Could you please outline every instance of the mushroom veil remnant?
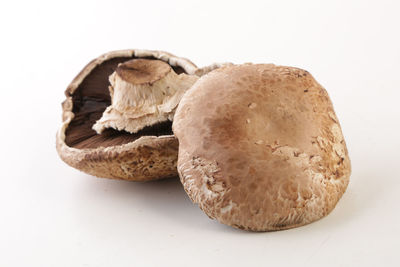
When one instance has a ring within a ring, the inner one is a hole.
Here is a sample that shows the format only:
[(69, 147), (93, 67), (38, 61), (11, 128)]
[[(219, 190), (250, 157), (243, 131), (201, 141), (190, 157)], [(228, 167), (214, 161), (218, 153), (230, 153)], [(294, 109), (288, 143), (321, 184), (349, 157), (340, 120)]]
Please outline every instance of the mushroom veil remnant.
[(186, 73), (176, 74), (169, 64), (161, 60), (141, 59), (134, 59), (120, 64), (110, 78), (111, 105), (105, 110), (101, 119), (97, 121), (93, 128), (96, 132), (100, 134), (107, 128), (113, 128), (120, 131), (123, 130), (131, 133), (135, 133), (144, 128), (158, 123), (172, 120), (175, 110), (184, 92), (194, 84), (197, 80), (199, 76), (184, 74)]
[(351, 170), (347, 149), (338, 120), (326, 90), (306, 71), (300, 69), (269, 64), (247, 64), (219, 68), (200, 78), (184, 95), (176, 112), (173, 123), (173, 130), (179, 141), (178, 170), (181, 180), (188, 195), (208, 216), (232, 227), (254, 231), (266, 231), (286, 229), (310, 223), (327, 215), (335, 206), (347, 187)]

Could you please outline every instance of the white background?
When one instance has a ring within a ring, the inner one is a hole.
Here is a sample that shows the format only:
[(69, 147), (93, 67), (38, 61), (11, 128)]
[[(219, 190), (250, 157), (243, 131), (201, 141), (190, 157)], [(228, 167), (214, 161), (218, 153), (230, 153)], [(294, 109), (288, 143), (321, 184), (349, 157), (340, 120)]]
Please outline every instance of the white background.
[[(76, 2), (2, 1), (0, 5), (1, 148), (0, 161), (0, 266), (325, 266), (400, 266), (400, 179), (399, 102), (400, 92), (400, 1), (242, 1), (143, 1)], [(353, 171), (348, 189), (336, 208), (328, 217), (304, 227), (271, 233), (251, 233), (230, 228), (210, 219), (188, 199), (177, 179), (146, 183), (125, 182), (94, 178), (69, 167), (60, 160), (55, 150), (55, 135), (61, 121), (61, 103), (64, 98), (63, 91), (76, 74), (92, 59), (108, 51), (128, 48), (161, 49), (189, 58), (199, 66), (226, 61), (237, 63), (258, 62), (295, 66), (308, 70), (328, 90), (341, 123), (352, 161)]]

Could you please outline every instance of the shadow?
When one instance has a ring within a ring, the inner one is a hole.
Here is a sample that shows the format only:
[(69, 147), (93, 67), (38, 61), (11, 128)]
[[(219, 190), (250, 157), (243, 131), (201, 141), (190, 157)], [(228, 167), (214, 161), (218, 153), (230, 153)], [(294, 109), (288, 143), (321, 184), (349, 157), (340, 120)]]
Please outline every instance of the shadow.
[[(118, 217), (122, 217), (136, 220), (138, 217), (131, 217), (120, 214), (135, 214), (140, 215), (140, 221), (147, 214), (149, 218), (158, 218), (162, 224), (172, 221), (173, 225), (180, 225), (184, 227), (203, 229), (208, 227), (211, 220), (194, 204), (190, 200), (183, 188), (178, 177), (171, 178), (147, 182), (135, 182), (97, 178), (82, 174), (81, 188), (76, 193), (76, 199), (78, 203), (86, 202), (87, 207), (84, 210), (92, 209), (94, 205), (101, 205), (102, 209), (96, 211), (96, 216), (111, 211)], [(82, 208), (77, 207), (77, 212), (82, 213)], [(134, 220), (130, 224), (135, 225)]]
[(358, 223), (361, 217), (369, 216), (368, 214), (372, 206), (377, 205), (377, 201), (384, 196), (384, 195), (390, 188), (378, 178), (382, 175), (377, 172), (380, 170), (367, 170), (365, 169), (361, 171), (356, 171), (351, 175), (349, 184), (346, 191), (335, 207), (331, 212), (331, 213), (319, 220), (305, 226), (303, 228), (312, 228), (318, 231), (319, 230), (324, 231), (327, 229), (333, 229), (342, 226), (347, 226), (354, 223)]
[[(200, 210), (198, 206), (192, 203), (183, 188), (178, 177), (148, 182), (135, 182), (105, 179), (101, 179), (82, 174), (81, 190), (77, 190), (77, 194), (76, 198), (78, 202), (94, 200), (95, 201), (100, 201), (103, 209), (117, 209), (119, 213), (128, 214), (133, 212), (146, 213), (151, 217), (156, 217), (166, 223), (168, 222), (185, 228), (200, 229), (207, 231), (229, 234), (252, 235), (256, 233), (233, 228), (222, 224), (215, 220), (212, 220)], [(278, 234), (282, 235), (296, 233), (302, 235), (311, 231), (325, 231), (336, 227), (350, 223), (358, 217), (363, 215), (368, 209), (385, 190), (384, 186), (376, 178), (376, 173), (363, 171), (353, 174), (350, 179), (350, 183), (345, 193), (333, 211), (327, 216), (313, 223), (301, 227), (281, 231), (265, 232), (265, 234), (274, 235)], [(101, 209), (99, 213), (105, 212)]]

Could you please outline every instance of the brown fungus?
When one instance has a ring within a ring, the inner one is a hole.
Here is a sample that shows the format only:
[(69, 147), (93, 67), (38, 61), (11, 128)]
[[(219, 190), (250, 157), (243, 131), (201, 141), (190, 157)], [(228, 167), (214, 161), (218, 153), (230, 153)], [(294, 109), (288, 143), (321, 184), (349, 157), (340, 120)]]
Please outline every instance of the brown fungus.
[[(112, 90), (124, 90), (116, 80), (120, 77), (130, 83), (143, 83), (149, 85), (157, 82), (157, 75), (162, 75), (164, 71), (173, 77), (170, 86), (177, 86), (173, 82), (174, 78), (193, 81), (197, 80), (197, 76), (193, 76), (199, 69), (187, 59), (177, 57), (165, 52), (141, 50), (123, 50), (107, 53), (89, 63), (70, 84), (65, 93), (67, 98), (63, 103), (63, 123), (57, 134), (57, 150), (62, 160), (71, 166), (92, 175), (109, 178), (144, 181), (173, 176), (177, 175), (176, 167), (178, 143), (172, 132), (170, 119), (172, 115), (159, 112), (150, 120), (131, 131), (125, 127), (112, 129), (112, 125), (103, 125), (98, 135), (92, 128), (102, 116), (106, 109), (113, 106), (118, 100)], [(142, 65), (138, 72), (148, 72), (135, 75), (128, 69), (131, 61), (136, 62), (147, 62), (149, 66), (160, 66), (161, 69), (149, 69)], [(190, 81), (178, 88), (173, 88), (169, 90), (184, 90), (183, 86), (191, 86)], [(146, 106), (150, 109), (160, 103), (156, 101)], [(137, 123), (128, 119), (126, 125), (134, 125)], [(109, 91), (109, 78), (110, 74), (113, 82)], [(131, 108), (131, 116), (136, 114)], [(169, 112), (174, 113), (174, 107)], [(145, 90), (150, 87), (139, 88)], [(150, 112), (144, 115), (151, 116)]]
[(209, 217), (236, 228), (254, 231), (267, 231), (291, 228), (309, 223), (326, 216), (335, 206), (347, 187), (351, 170), (347, 149), (340, 126), (327, 92), (308, 72), (296, 68), (263, 64), (246, 64), (217, 69), (200, 78), (184, 95), (175, 114), (173, 125), (173, 130), (179, 141), (178, 170), (181, 180), (188, 195)]

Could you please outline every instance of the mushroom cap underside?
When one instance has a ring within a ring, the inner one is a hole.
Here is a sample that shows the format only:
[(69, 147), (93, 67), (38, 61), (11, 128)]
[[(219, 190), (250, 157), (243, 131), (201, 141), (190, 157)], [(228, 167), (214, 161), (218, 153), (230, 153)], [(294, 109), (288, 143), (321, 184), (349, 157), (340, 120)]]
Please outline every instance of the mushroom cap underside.
[(145, 128), (135, 134), (109, 129), (98, 135), (92, 128), (92, 126), (111, 102), (108, 78), (116, 69), (120, 63), (133, 59), (141, 58), (161, 60), (169, 64), (176, 73), (194, 73), (198, 68), (187, 59), (177, 57), (163, 51), (135, 50), (122, 50), (108, 53), (101, 56), (90, 62), (76, 77), (70, 84), (65, 93), (67, 98), (63, 103), (63, 123), (57, 134), (56, 146), (61, 159), (71, 166), (92, 175), (100, 177), (144, 181), (175, 176), (177, 175), (176, 166), (178, 145), (171, 129), (171, 122), (166, 121)]

